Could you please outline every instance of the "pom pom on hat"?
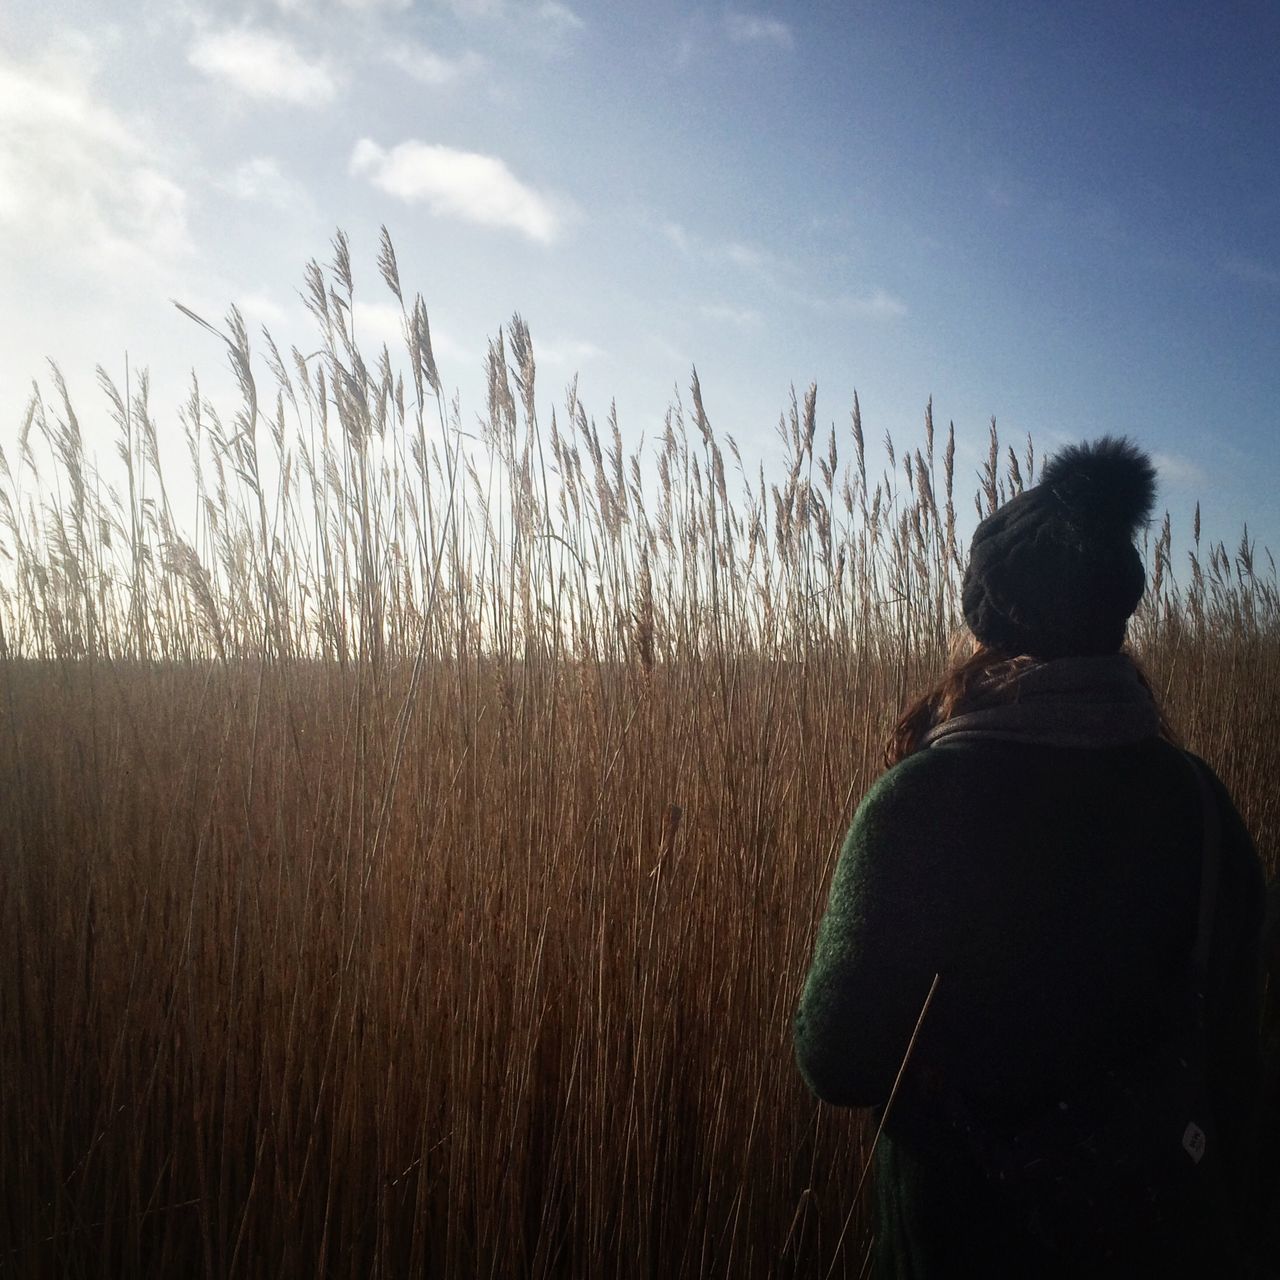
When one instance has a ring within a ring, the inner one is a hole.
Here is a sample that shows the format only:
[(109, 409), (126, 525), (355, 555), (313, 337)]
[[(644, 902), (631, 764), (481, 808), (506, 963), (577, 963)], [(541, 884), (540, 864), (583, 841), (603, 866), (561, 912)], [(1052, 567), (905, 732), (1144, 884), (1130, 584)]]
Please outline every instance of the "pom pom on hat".
[(1148, 456), (1126, 439), (1105, 436), (1094, 442), (1065, 447), (1046, 464), (1041, 473), (1040, 485), (1051, 490), (1066, 508), (1101, 525), (1127, 529), (1129, 538), (1150, 520), (1155, 498), (1156, 472)]
[(1123, 644), (1126, 624), (1145, 590), (1145, 571), (1132, 538), (1151, 517), (1157, 476), (1148, 456), (1125, 438), (1104, 437), (1094, 442), (1066, 447), (1045, 465), (1038, 485), (1016, 496), (979, 524), (973, 539), (961, 593), (966, 621), (979, 639), (1011, 654), (1025, 653), (1047, 658), (1116, 652)]

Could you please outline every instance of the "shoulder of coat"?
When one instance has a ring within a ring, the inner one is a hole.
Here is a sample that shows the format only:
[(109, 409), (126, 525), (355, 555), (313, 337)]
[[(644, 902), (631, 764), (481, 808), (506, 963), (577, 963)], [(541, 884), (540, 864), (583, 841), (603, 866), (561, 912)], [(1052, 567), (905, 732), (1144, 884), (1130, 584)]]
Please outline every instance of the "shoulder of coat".
[(879, 776), (868, 790), (864, 802), (877, 806), (912, 802), (916, 799), (936, 794), (955, 785), (971, 773), (974, 762), (967, 752), (958, 750), (924, 749), (914, 753)]

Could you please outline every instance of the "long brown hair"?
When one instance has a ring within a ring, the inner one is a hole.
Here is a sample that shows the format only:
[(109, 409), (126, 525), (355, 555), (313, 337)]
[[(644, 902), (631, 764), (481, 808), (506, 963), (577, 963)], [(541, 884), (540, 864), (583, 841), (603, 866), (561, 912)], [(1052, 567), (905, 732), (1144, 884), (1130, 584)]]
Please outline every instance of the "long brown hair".
[[(908, 703), (896, 722), (885, 747), (884, 762), (888, 769), (922, 748), (925, 735), (936, 725), (964, 712), (1011, 702), (1017, 695), (1017, 675), (1038, 660), (1028, 655), (1011, 655), (979, 641), (970, 634), (962, 633), (953, 644), (952, 658), (939, 680)], [(1140, 681), (1156, 702), (1160, 724), (1160, 736), (1176, 745), (1181, 741), (1167, 718), (1144, 669), (1132, 653), (1127, 653), (1135, 667)]]

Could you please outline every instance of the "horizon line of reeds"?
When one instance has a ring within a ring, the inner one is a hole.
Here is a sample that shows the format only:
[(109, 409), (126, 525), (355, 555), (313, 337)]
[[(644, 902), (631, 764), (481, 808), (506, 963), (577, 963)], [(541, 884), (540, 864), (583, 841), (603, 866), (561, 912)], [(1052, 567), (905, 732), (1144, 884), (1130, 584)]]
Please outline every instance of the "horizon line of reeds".
[[(735, 438), (712, 430), (695, 368), (688, 407), (677, 397), (650, 452), (626, 451), (614, 407), (602, 425), (585, 410), (573, 381), (544, 428), (537, 409), (535, 343), (519, 313), (488, 344), (487, 404), (478, 442), (462, 431), (460, 404), (446, 405), (422, 295), (406, 302), (389, 234), (383, 228), (378, 267), (401, 311), (405, 341), (399, 368), (385, 343), (367, 361), (352, 333), (354, 289), (347, 238), (339, 231), (328, 275), (314, 260), (306, 268), (305, 302), (318, 330), (319, 349), (283, 355), (265, 327), (261, 337), (273, 387), (263, 394), (245, 322), (233, 306), (223, 331), (176, 304), (224, 344), (242, 399), (227, 422), (201, 393), (197, 376), (179, 413), (189, 459), (195, 510), (183, 519), (169, 496), (145, 371), (124, 392), (99, 368), (125, 482), (117, 488), (86, 458), (80, 422), (59, 369), (51, 367), (52, 400), (35, 387), (19, 434), (16, 464), (0, 452), (0, 654), (51, 657), (402, 659), (478, 644), (489, 651), (659, 662), (723, 647), (782, 655), (825, 645), (859, 651), (874, 641), (906, 649), (941, 642), (960, 625), (958, 602), (964, 554), (956, 487), (954, 422), (938, 440), (930, 400), (924, 411), (922, 446), (899, 451), (886, 433), (884, 472), (870, 475), (860, 405), (855, 391), (846, 431), (819, 431), (815, 385), (792, 397), (777, 426), (785, 455), (777, 480), (746, 464)], [(1271, 629), (1280, 615), (1274, 556), (1257, 552), (1246, 525), (1237, 548), (1201, 544), (1197, 503), (1185, 587), (1175, 580), (1170, 515), (1146, 542), (1150, 587), (1133, 629), (1137, 642), (1163, 619), (1203, 632), (1219, 617)], [(994, 418), (972, 506), (979, 519), (1035, 481), (1038, 458), (1030, 436), (1020, 452), (1001, 443)], [(46, 446), (43, 468), (31, 443), (34, 435)]]

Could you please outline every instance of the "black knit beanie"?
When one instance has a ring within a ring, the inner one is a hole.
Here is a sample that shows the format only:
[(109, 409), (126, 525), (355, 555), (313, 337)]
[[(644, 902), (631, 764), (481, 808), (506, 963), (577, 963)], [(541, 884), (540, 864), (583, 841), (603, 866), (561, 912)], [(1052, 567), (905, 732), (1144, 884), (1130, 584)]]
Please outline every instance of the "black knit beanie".
[(1155, 493), (1155, 470), (1148, 456), (1126, 439), (1105, 437), (1094, 442), (1065, 448), (1045, 465), (1038, 485), (1022, 492), (980, 523), (973, 537), (961, 594), (965, 617), (976, 638), (1009, 654), (1026, 654), (1047, 658), (1115, 653), (1124, 642), (1126, 625), (1145, 589), (1144, 565), (1133, 541), (1137, 529), (1150, 519)]

